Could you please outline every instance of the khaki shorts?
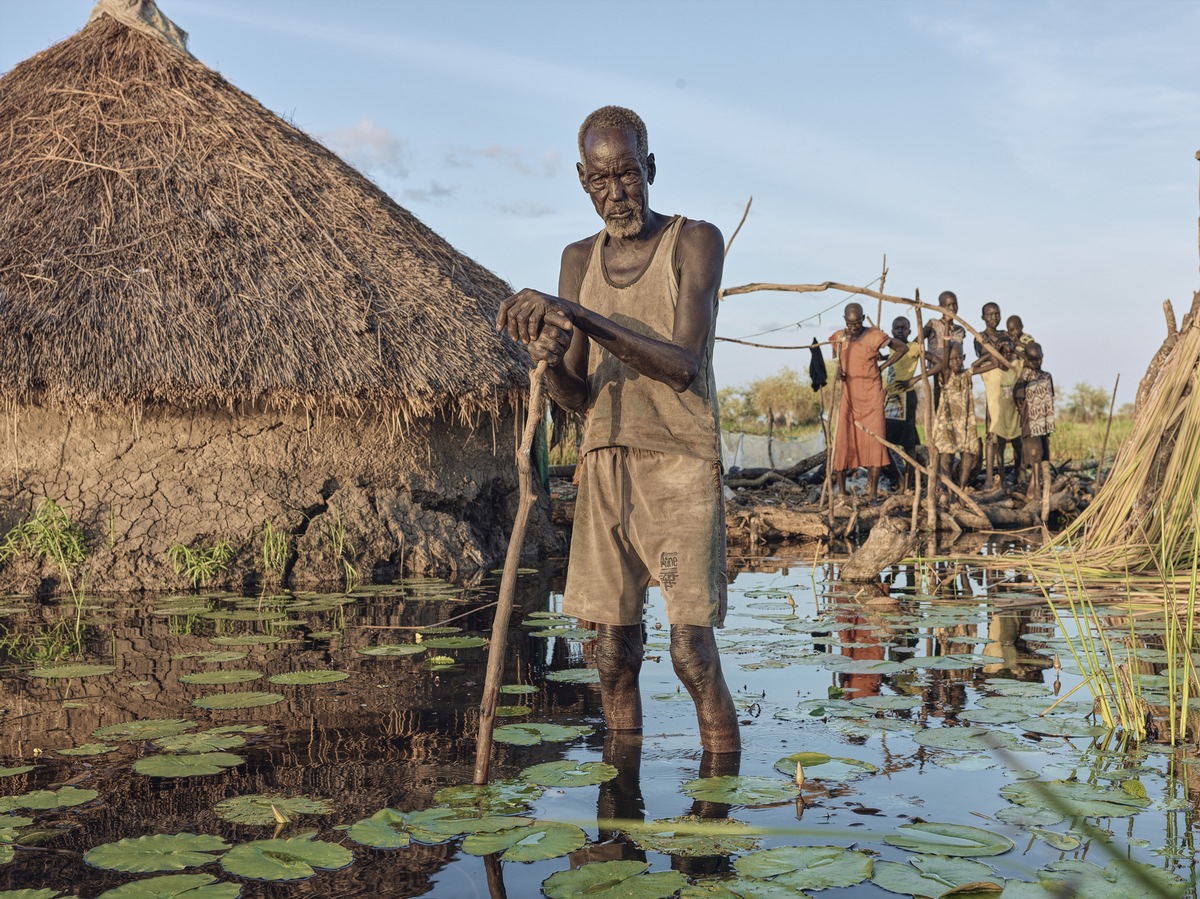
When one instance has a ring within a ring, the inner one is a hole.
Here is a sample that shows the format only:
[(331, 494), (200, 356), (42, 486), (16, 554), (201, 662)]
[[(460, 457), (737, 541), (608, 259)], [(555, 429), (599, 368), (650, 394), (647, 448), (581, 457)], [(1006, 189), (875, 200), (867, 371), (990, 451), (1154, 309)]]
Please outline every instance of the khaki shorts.
[(722, 626), (727, 602), (725, 511), (720, 463), (692, 457), (621, 447), (604, 447), (587, 453), (582, 460), (564, 600), (564, 612), (590, 622), (619, 625), (641, 624), (647, 587), (656, 579), (664, 598), (670, 625)]

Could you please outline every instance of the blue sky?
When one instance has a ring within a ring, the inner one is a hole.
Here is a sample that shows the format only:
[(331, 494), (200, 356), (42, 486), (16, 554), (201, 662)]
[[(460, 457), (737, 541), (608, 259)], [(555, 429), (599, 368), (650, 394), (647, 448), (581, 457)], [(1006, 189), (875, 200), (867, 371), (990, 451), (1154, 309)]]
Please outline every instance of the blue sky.
[[(725, 286), (755, 281), (870, 283), (888, 259), (888, 292), (932, 300), (951, 288), (976, 326), (983, 303), (994, 300), (1041, 341), (1061, 392), (1081, 380), (1108, 388), (1121, 372), (1120, 400), (1129, 400), (1164, 332), (1161, 302), (1169, 297), (1182, 317), (1197, 287), (1197, 233), (1200, 132), (1200, 4), (1185, 2), (754, 2), (512, 2), (328, 0), (161, 0), (159, 8), (190, 34), (190, 49), (201, 61), (338, 152), (460, 249), (515, 285), (554, 290), (561, 247), (600, 228), (574, 174), (576, 127), (587, 111), (608, 102), (631, 106), (646, 119), (659, 169), (651, 206), (711, 221), (729, 236), (751, 194), (754, 207), (726, 262)], [(718, 319), (718, 335), (791, 345), (826, 336), (840, 323), (841, 294), (757, 294), (727, 298)], [(0, 71), (69, 35), (86, 23), (90, 0), (1, 0)], [(716, 362), (719, 385), (740, 385), (784, 367), (805, 368), (807, 355), (719, 344)]]

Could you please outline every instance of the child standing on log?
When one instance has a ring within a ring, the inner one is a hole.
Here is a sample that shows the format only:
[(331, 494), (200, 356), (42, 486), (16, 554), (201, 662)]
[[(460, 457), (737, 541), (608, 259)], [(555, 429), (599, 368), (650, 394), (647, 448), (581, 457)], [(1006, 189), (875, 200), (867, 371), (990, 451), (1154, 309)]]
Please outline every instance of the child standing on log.
[(981, 354), (972, 367), (972, 373), (979, 375), (984, 383), (988, 417), (986, 440), (991, 457), (988, 468), (990, 477), (992, 463), (998, 468), (1000, 485), (1007, 491), (1007, 483), (1004, 471), (1004, 461), (1006, 446), (1011, 443), (1014, 457), (1014, 478), (1019, 479), (1021, 468), (1021, 447), (1022, 429), (1020, 416), (1013, 397), (1013, 389), (1023, 368), (1022, 362), (1017, 356), (1014, 344), (1001, 332), (995, 345), (1008, 363), (1008, 367), (1003, 366), (989, 354)]
[(965, 488), (977, 462), (979, 441), (972, 388), (971, 372), (965, 369), (962, 343), (950, 343), (946, 358), (947, 366), (942, 378), (941, 390), (934, 427), (934, 444), (940, 455), (940, 469), (944, 477), (951, 479), (955, 453), (960, 456), (957, 482), (959, 487)]
[(1042, 462), (1050, 460), (1049, 437), (1055, 428), (1054, 407), (1054, 391), (1052, 375), (1042, 370), (1043, 352), (1039, 343), (1031, 342), (1026, 346), (1024, 368), (1013, 390), (1014, 398), (1020, 414), (1022, 441), (1023, 467), (1029, 471), (1028, 484), (1025, 494), (1027, 498), (1034, 498), (1040, 490), (1039, 474)]

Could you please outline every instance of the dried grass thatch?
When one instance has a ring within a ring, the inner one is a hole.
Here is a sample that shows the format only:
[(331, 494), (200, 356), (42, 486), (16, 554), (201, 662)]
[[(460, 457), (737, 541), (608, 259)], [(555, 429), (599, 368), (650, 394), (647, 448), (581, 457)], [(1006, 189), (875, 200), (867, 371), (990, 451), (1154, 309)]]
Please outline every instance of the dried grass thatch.
[(106, 14), (71, 37), (23, 62), (0, 81), (0, 401), (102, 411), (151, 403), (386, 410), (401, 419), (448, 413), (468, 421), (525, 387), (527, 358), (491, 327), (507, 285), (455, 250), (341, 159), (189, 55)]
[(1153, 572), (1163, 574), (1192, 571), (1200, 549), (1200, 365), (1200, 292), (1177, 330), (1171, 307), (1166, 303), (1168, 335), (1139, 386), (1132, 431), (1118, 453), (1110, 473), (1091, 504), (1063, 536), (1076, 543), (1076, 565), (1117, 572)]

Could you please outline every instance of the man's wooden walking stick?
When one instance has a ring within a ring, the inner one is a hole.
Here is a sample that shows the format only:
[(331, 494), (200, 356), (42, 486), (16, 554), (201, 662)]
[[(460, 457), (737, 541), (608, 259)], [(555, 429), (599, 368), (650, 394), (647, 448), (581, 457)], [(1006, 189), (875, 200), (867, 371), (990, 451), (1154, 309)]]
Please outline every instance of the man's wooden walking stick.
[(536, 500), (533, 489), (531, 451), (536, 430), (543, 418), (542, 400), (543, 378), (547, 364), (541, 360), (530, 374), (529, 408), (516, 460), (518, 473), (519, 503), (507, 550), (499, 594), (499, 600), (492, 627), (484, 689), (480, 707), (474, 785), (484, 785), (488, 782), (495, 713), (503, 671), (508, 629), (514, 598), (519, 565), (529, 514)]

